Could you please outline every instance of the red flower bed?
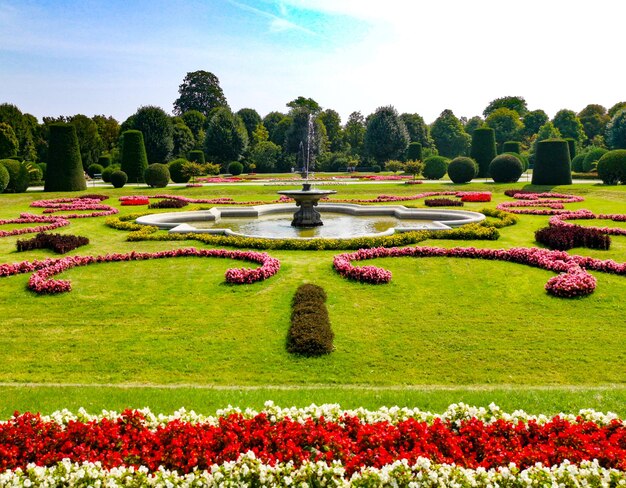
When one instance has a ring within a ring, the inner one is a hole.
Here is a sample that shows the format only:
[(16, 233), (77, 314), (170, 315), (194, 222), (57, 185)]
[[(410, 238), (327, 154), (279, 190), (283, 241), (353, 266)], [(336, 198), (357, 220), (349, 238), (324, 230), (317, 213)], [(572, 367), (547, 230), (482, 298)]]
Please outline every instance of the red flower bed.
[(119, 198), (119, 200), (123, 206), (131, 206), (148, 205), (149, 201), (148, 197), (142, 196), (124, 196)]
[(461, 202), (491, 202), (491, 192), (463, 192), (461, 196)]
[(194, 469), (210, 469), (211, 465), (234, 461), (243, 453), (252, 452), (267, 465), (291, 461), (297, 466), (308, 461), (341, 462), (349, 474), (367, 466), (381, 467), (402, 458), (412, 463), (422, 457), (438, 463), (447, 463), (469, 468), (494, 468), (514, 463), (522, 469), (538, 463), (549, 466), (568, 460), (573, 464), (596, 459), (602, 467), (626, 470), (626, 425), (617, 419), (603, 426), (580, 418), (573, 422), (557, 417), (543, 424), (533, 421), (515, 423), (501, 419), (487, 422), (474, 418), (453, 422), (436, 418), (430, 423), (411, 418), (394, 423), (386, 421), (368, 423), (347, 415), (336, 421), (310, 417), (297, 421), (286, 418), (273, 421), (264, 412), (248, 419), (238, 413), (220, 417), (216, 423), (191, 423), (176, 419), (152, 429), (146, 425), (143, 413), (136, 411), (126, 411), (118, 419), (94, 421), (70, 421), (65, 425), (43, 420), (35, 414), (16, 415), (0, 426), (0, 470), (24, 468), (29, 462), (48, 467), (66, 458), (73, 462), (98, 461), (106, 468), (121, 466), (145, 466), (152, 472), (162, 468), (188, 473)]

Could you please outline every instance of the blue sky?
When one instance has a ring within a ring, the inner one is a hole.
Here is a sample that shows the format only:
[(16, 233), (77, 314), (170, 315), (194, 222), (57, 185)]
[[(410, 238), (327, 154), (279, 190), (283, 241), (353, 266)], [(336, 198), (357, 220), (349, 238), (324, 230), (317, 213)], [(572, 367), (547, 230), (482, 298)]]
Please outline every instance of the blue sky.
[(202, 69), (216, 74), (232, 109), (255, 108), (262, 116), (273, 110), (286, 111), (285, 104), (300, 95), (314, 98), (325, 108), (337, 109), (344, 121), (350, 112), (359, 110), (366, 115), (382, 105), (394, 105), (401, 112), (418, 112), (430, 123), (447, 107), (460, 116), (479, 115), (491, 99), (507, 95), (525, 96), (530, 109), (543, 108), (550, 116), (563, 107), (578, 111), (590, 102), (610, 106), (626, 98), (626, 86), (623, 82), (623, 21), (626, 11), (621, 1), (535, 0), (437, 0), (200, 0), (54, 1), (0, 0), (0, 102), (9, 102), (34, 115), (107, 114), (122, 121), (143, 105), (158, 105), (170, 113), (185, 73)]

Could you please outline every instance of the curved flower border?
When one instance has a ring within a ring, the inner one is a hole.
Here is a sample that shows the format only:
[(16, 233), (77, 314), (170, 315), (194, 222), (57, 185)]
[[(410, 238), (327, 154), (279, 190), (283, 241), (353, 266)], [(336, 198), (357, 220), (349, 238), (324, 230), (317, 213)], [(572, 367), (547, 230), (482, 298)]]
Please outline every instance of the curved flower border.
[[(564, 210), (564, 204), (569, 203), (576, 203), (584, 201), (583, 197), (572, 195), (549, 192), (539, 193), (534, 193), (520, 190), (516, 192), (515, 190), (508, 190), (504, 193), (519, 201), (514, 202), (504, 202), (497, 205), (497, 209), (519, 214), (536, 215), (556, 215), (560, 214), (571, 213), (571, 210)], [(532, 207), (545, 207), (540, 209)]]
[(68, 219), (97, 217), (117, 214), (120, 210), (108, 205), (102, 204), (101, 201), (109, 197), (103, 196), (91, 196), (87, 195), (82, 197), (50, 199), (33, 201), (30, 207), (43, 208), (43, 214), (72, 211), (86, 211), (90, 210), (93, 212), (80, 214), (75, 213), (60, 215), (59, 218)]
[(215, 257), (250, 261), (262, 265), (258, 268), (252, 269), (246, 268), (228, 269), (225, 274), (226, 282), (234, 284), (247, 284), (267, 279), (277, 273), (280, 267), (279, 261), (265, 253), (250, 251), (237, 251), (218, 249), (181, 248), (173, 250), (150, 253), (133, 252), (124, 254), (109, 254), (98, 256), (73, 256), (61, 258), (18, 262), (0, 265), (0, 277), (33, 272), (28, 283), (28, 288), (40, 294), (53, 294), (71, 291), (71, 282), (67, 280), (56, 280), (51, 277), (75, 267), (98, 263), (155, 259), (181, 257)]
[(359, 261), (384, 257), (452, 257), (506, 261), (522, 264), (561, 273), (549, 279), (545, 286), (546, 291), (554, 296), (568, 298), (589, 295), (595, 290), (596, 280), (586, 269), (622, 275), (626, 275), (626, 263), (618, 263), (612, 260), (604, 260), (574, 255), (561, 251), (553, 251), (537, 248), (494, 249), (467, 247), (444, 248), (436, 247), (410, 247), (406, 248), (383, 248), (361, 249), (353, 253), (340, 254), (334, 257), (333, 266), (343, 277), (372, 284), (387, 283), (391, 281), (392, 275), (390, 271), (374, 266), (353, 266), (351, 261)]
[(36, 233), (43, 232), (69, 225), (70, 223), (65, 217), (59, 216), (43, 216), (26, 213), (21, 213), (19, 218), (13, 219), (4, 219), (0, 220), (0, 225), (15, 224), (48, 224), (46, 225), (40, 225), (33, 227), (27, 227), (14, 229), (7, 231), (0, 230), (0, 237), (14, 236), (29, 233)]
[[(626, 222), (626, 214), (596, 214), (586, 209), (582, 209), (577, 211), (555, 215), (549, 219), (549, 225), (555, 227), (567, 227), (565, 228), (583, 227), (579, 225), (570, 223), (564, 221), (571, 220), (589, 220), (598, 219), (611, 220), (615, 222)], [(622, 236), (626, 236), (626, 229), (622, 228), (608, 227), (584, 226), (587, 228), (593, 229), (601, 232), (607, 234)]]

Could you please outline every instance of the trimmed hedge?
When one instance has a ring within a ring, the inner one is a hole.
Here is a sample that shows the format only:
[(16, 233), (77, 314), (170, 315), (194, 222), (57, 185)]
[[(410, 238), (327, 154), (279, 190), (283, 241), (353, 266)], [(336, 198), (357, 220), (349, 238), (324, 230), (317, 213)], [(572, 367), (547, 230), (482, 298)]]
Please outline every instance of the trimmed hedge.
[(587, 152), (584, 159), (582, 167), (584, 173), (588, 173), (593, 171), (597, 168), (595, 166), (602, 156), (608, 152), (606, 149), (598, 147), (594, 147)]
[(190, 162), (196, 162), (200, 164), (204, 164), (206, 163), (205, 156), (204, 152), (201, 150), (192, 150), (191, 152), (190, 150), (188, 157)]
[(183, 158), (179, 158), (174, 160), (169, 163), (168, 167), (170, 174), (171, 180), (175, 183), (186, 183), (190, 180), (191, 176), (189, 174), (185, 174), (184, 169), (184, 165), (189, 161)]
[(449, 160), (442, 156), (432, 156), (424, 159), (424, 167), (422, 171), (422, 174), (426, 179), (437, 180), (441, 179), (447, 172)]
[(626, 184), (626, 149), (619, 149), (617, 150), (609, 151), (601, 157), (597, 164), (597, 170), (599, 178), (602, 179), (603, 183), (612, 185), (621, 182), (622, 184)]
[(521, 142), (517, 141), (507, 141), (503, 143), (502, 152), (504, 153), (511, 152), (519, 154), (521, 154)]
[(47, 234), (42, 232), (38, 234), (33, 238), (25, 240), (18, 240), (16, 244), (18, 252), (28, 251), (38, 249), (50, 249), (59, 254), (63, 254), (82, 246), (89, 244), (89, 239), (86, 237), (72, 235), (54, 234)]
[(231, 175), (236, 176), (241, 175), (244, 169), (242, 164), (236, 161), (229, 163), (227, 170)]
[(532, 180), (532, 185), (563, 185), (572, 184), (571, 167), (568, 144), (564, 139), (548, 139), (538, 142)]
[(418, 142), (411, 142), (407, 148), (406, 155), (406, 159), (410, 161), (422, 161), (422, 144)]
[(463, 202), (459, 200), (455, 200), (447, 198), (434, 198), (430, 199), (425, 199), (424, 204), (429, 207), (453, 206), (464, 206)]
[(568, 144), (568, 147), (570, 156), (570, 160), (574, 159), (577, 153), (576, 148), (576, 140), (573, 138), (565, 138)]
[(489, 167), (489, 172), (495, 183), (510, 183), (518, 181), (524, 170), (521, 160), (517, 157), (511, 154), (503, 154), (494, 158)]
[(609, 235), (596, 229), (579, 226), (557, 227), (550, 226), (540, 229), (535, 232), (535, 240), (553, 250), (560, 250), (565, 251), (577, 247), (584, 247), (592, 249), (608, 250), (610, 247), (611, 240)]
[(103, 169), (102, 174), (102, 178), (103, 182), (110, 183), (111, 183), (111, 174), (116, 171), (118, 171), (122, 168), (118, 165), (111, 165)]
[(476, 163), (478, 167), (477, 174), (474, 176), (485, 177), (489, 176), (489, 166), (491, 162), (497, 155), (495, 133), (494, 129), (487, 127), (482, 127), (474, 130), (472, 137), (472, 140), (470, 156)]
[(466, 157), (457, 157), (450, 162), (447, 169), (448, 177), (455, 183), (467, 183), (477, 176), (478, 171), (478, 167), (473, 159)]
[(9, 182), (10, 177), (9, 174), (8, 170), (6, 169), (4, 165), (0, 164), (0, 193), (2, 193), (6, 188)]
[(165, 199), (150, 203), (147, 207), (151, 209), (156, 208), (182, 208), (188, 205), (188, 202), (182, 200), (166, 198), (168, 199)]
[(121, 169), (127, 176), (128, 183), (139, 183), (144, 181), (144, 172), (148, 166), (148, 162), (145, 148), (143, 135), (141, 131), (137, 130), (128, 130), (123, 133), (121, 153)]
[(577, 154), (572, 160), (572, 171), (580, 173), (584, 172), (584, 166), (585, 154)]
[(121, 188), (126, 184), (128, 180), (128, 176), (125, 172), (120, 170), (115, 170), (110, 176), (111, 184), (116, 188)]
[(28, 170), (25, 164), (19, 161), (12, 159), (1, 159), (0, 163), (6, 170), (8, 174), (8, 180), (4, 190), (7, 193), (24, 193), (28, 187), (30, 182), (30, 178)]
[(47, 164), (47, 170), (44, 191), (48, 192), (57, 191), (80, 191), (86, 189), (86, 184), (78, 140), (75, 127), (73, 124), (56, 123), (49, 126), (49, 140)]
[(331, 328), (327, 309), (325, 305), (326, 293), (321, 287), (311, 284), (300, 285), (293, 298), (292, 303), (291, 325), (287, 337), (287, 348), (288, 352), (308, 357), (325, 355), (332, 352), (334, 334)]
[(166, 187), (170, 180), (170, 173), (167, 165), (158, 163), (155, 163), (148, 166), (144, 172), (144, 179), (145, 183), (152, 187), (161, 188)]

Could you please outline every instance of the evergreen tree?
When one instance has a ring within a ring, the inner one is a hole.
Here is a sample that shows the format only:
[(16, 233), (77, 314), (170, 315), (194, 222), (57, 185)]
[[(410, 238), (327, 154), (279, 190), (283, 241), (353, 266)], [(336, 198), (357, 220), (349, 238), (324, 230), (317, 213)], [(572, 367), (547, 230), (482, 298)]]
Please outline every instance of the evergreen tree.
[(440, 155), (450, 158), (466, 154), (469, 148), (471, 140), (460, 121), (451, 110), (445, 109), (431, 126), (431, 134)]
[(128, 130), (123, 133), (122, 137), (121, 160), (121, 169), (128, 177), (128, 182), (137, 183), (144, 181), (144, 173), (148, 165), (147, 155), (142, 132), (137, 130)]
[(379, 107), (368, 119), (364, 140), (364, 148), (367, 154), (373, 158), (378, 163), (401, 158), (410, 142), (409, 135), (404, 124), (400, 118), (395, 108), (391, 106)]
[(57, 191), (78, 191), (86, 189), (86, 185), (78, 140), (75, 127), (74, 125), (63, 123), (56, 123), (49, 126), (49, 137), (47, 167), (44, 191), (48, 192)]

